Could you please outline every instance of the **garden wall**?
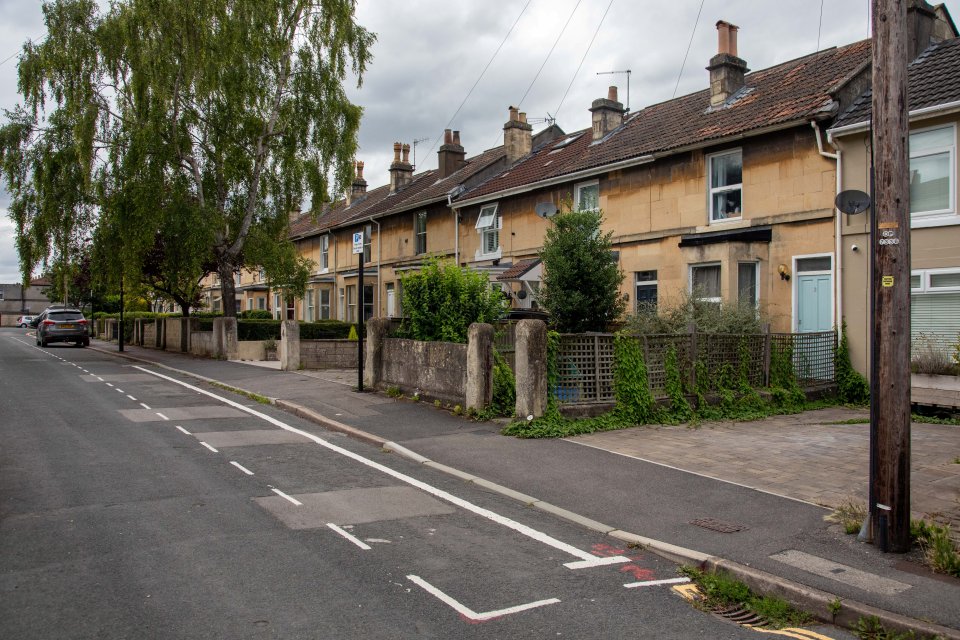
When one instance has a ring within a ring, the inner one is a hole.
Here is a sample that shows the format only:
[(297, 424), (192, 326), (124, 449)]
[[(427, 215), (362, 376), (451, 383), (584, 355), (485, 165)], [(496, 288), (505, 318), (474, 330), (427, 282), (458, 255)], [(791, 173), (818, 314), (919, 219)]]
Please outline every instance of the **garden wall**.
[(194, 331), (190, 333), (189, 353), (201, 357), (205, 357), (212, 358), (216, 356), (215, 344), (213, 331)]
[(357, 369), (358, 341), (344, 340), (300, 340), (300, 365), (305, 369)]
[(427, 396), (462, 404), (466, 395), (467, 369), (467, 345), (442, 342), (424, 342), (395, 338), (386, 338), (384, 342), (380, 385), (386, 387), (396, 386), (407, 393), (411, 393), (416, 389)]

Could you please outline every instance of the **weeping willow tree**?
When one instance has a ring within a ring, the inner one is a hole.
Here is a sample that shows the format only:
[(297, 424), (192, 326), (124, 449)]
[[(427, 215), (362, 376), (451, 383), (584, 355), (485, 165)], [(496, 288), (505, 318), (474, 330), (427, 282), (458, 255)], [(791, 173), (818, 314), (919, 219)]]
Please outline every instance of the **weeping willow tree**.
[[(234, 274), (246, 266), (276, 265), (286, 270), (274, 279), (286, 280), (304, 270), (291, 268), (289, 244), (275, 229), (310, 195), (315, 210), (350, 180), (361, 109), (347, 100), (343, 85), (350, 71), (360, 80), (370, 60), (374, 36), (355, 22), (353, 0), (117, 0), (103, 13), (95, 0), (53, 0), (43, 5), (47, 36), (41, 43), (25, 43), (18, 70), (23, 105), (10, 114), (0, 134), (0, 164), (10, 193), (24, 278), (39, 262), (70, 253), (70, 244), (89, 236), (102, 245), (97, 255), (118, 264), (100, 265), (101, 273), (158, 284), (197, 282), (206, 270), (218, 272), (224, 301), (235, 298)], [(163, 272), (160, 278), (143, 277), (144, 267)], [(248, 242), (268, 235), (275, 242)], [(224, 304), (226, 314), (235, 314), (234, 305)]]

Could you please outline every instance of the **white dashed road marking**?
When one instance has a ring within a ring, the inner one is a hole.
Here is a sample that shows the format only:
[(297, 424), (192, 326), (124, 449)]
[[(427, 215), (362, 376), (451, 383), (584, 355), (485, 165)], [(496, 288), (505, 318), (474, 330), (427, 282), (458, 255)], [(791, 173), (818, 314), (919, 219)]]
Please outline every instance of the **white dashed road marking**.
[(371, 550), (371, 547), (340, 527), (333, 523), (328, 523), (327, 526), (334, 531), (343, 537), (363, 550)]
[(199, 443), (211, 451), (215, 453), (219, 453), (218, 450), (213, 447), (207, 443), (202, 441)]
[(293, 504), (297, 506), (302, 506), (302, 502), (283, 492), (278, 489), (271, 487), (271, 491), (272, 491), (281, 497), (287, 500)]
[(251, 476), (255, 474), (254, 473), (237, 462), (235, 461), (230, 461), (230, 465), (231, 464), (239, 469), (244, 473)]

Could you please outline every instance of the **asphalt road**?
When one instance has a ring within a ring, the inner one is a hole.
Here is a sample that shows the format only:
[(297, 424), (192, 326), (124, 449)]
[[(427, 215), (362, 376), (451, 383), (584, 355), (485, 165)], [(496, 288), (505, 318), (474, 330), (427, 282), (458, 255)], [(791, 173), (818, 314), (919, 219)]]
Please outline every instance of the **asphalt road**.
[(746, 638), (761, 635), (690, 607), (667, 584), (645, 583), (678, 578), (675, 565), (635, 549), (611, 547), (609, 539), (444, 474), (321, 429), (275, 409), (196, 381), (64, 344), (39, 349), (22, 329), (0, 331), (0, 634), (8, 638)]

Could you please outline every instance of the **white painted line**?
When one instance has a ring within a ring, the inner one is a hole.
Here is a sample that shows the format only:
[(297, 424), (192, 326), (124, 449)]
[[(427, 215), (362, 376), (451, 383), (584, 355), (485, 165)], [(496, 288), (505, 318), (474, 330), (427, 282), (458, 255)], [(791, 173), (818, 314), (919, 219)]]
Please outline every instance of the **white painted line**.
[(106, 385), (110, 387), (114, 387), (114, 385), (112, 383), (106, 382)]
[(98, 380), (102, 382), (104, 381), (102, 377), (96, 376), (95, 376), (97, 380)]
[(122, 394), (125, 393), (122, 389), (116, 388), (115, 389), (116, 391)]
[(588, 443), (564, 438), (560, 441), (596, 449), (601, 451), (628, 458), (693, 475), (717, 481), (766, 494), (800, 503), (817, 507), (821, 509), (830, 510), (830, 508), (817, 504), (786, 495), (777, 493), (748, 485), (701, 473), (664, 463), (632, 455), (611, 450)]
[(632, 561), (624, 556), (619, 556), (601, 557), (593, 556), (589, 559), (563, 564), (565, 567), (573, 570), (577, 569), (590, 568), (615, 564), (620, 564)]
[(663, 585), (689, 583), (691, 579), (684, 577), (677, 578), (656, 580), (629, 583), (622, 585), (626, 588), (635, 588), (639, 587)]
[(200, 441), (200, 444), (207, 448), (213, 452), (215, 453), (219, 453), (218, 450), (213, 447), (207, 443), (203, 441)]
[(133, 401), (137, 402), (137, 399), (131, 395), (128, 394), (127, 397)]
[(291, 426), (277, 419), (242, 404), (166, 375), (138, 366), (133, 366), (138, 370), (181, 386), (221, 402), (285, 430), (302, 436), (329, 450), (376, 470), (427, 493), (517, 532), (541, 543), (559, 550), (587, 562), (586, 567), (599, 566), (598, 561), (602, 564), (614, 563), (612, 559), (599, 557), (550, 536), (533, 528), (469, 502), (450, 493), (395, 470), (391, 468), (329, 442), (313, 434)]
[(371, 547), (340, 527), (333, 523), (328, 523), (327, 526), (337, 533), (363, 550), (371, 550)]
[(187, 435), (192, 435), (191, 432), (190, 432), (179, 425), (177, 425), (176, 428), (183, 433)]
[(272, 491), (281, 497), (287, 500), (297, 506), (302, 506), (302, 502), (301, 502), (287, 494), (275, 488), (271, 487)]
[(147, 410), (151, 410), (151, 407), (141, 402), (140, 404), (143, 408)]
[[(241, 465), (235, 461), (230, 461), (230, 463), (239, 469), (247, 475), (252, 476), (255, 474), (253, 472)], [(178, 429), (181, 427), (177, 427)]]
[(441, 601), (449, 606), (461, 615), (472, 621), (485, 621), (519, 612), (561, 602), (556, 597), (498, 610), (480, 613), (474, 611), (454, 599), (416, 575), (408, 575), (407, 578)]
[(155, 412), (157, 416), (161, 417), (162, 419), (166, 421), (170, 420), (168, 417), (163, 414), (159, 412)]

